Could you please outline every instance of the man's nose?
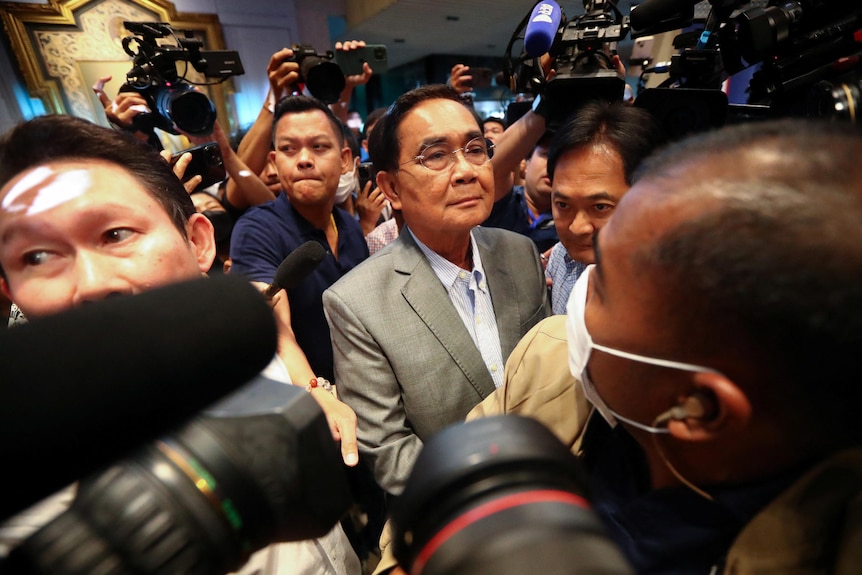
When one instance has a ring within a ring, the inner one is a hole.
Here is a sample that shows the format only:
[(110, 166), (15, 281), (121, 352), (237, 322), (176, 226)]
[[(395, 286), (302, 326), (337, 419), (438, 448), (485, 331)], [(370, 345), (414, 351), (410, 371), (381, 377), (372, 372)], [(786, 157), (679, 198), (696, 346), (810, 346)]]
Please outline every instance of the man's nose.
[(569, 227), (570, 232), (577, 235), (592, 234), (596, 231), (592, 221), (588, 216), (584, 210), (579, 210), (575, 215)]
[(456, 181), (461, 182), (468, 183), (476, 180), (478, 176), (478, 166), (467, 160), (464, 150), (460, 149), (453, 154), (455, 164), (454, 167)]
[(313, 152), (307, 148), (303, 147), (298, 151), (297, 156), (297, 164), (302, 167), (309, 167), (314, 165), (313, 156)]
[(78, 305), (88, 302), (95, 302), (115, 295), (128, 294), (132, 293), (132, 286), (119, 276), (115, 263), (107, 257), (102, 255), (89, 253), (78, 253), (76, 257), (74, 269), (75, 277), (75, 287), (73, 295), (73, 305)]

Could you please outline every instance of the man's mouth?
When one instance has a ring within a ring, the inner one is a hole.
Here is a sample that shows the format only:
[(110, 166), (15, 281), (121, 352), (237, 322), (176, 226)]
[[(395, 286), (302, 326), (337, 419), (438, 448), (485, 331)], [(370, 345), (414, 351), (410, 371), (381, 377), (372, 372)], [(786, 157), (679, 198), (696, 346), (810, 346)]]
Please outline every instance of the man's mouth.
[(451, 205), (462, 205), (479, 202), (482, 200), (482, 196), (472, 196), (457, 200)]

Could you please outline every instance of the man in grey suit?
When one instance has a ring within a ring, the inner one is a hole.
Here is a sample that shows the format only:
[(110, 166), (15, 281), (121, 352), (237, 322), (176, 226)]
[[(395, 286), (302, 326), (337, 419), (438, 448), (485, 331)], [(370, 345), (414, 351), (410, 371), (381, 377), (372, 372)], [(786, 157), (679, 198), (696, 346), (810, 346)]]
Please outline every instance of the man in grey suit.
[(474, 115), (451, 89), (441, 85), (420, 87), (401, 96), (373, 130), (369, 148), (377, 173), (377, 182), (394, 208), (402, 211), (406, 227), (397, 240), (339, 280), (323, 294), (324, 308), (330, 325), (339, 397), (357, 412), (359, 447), (382, 489), (399, 495), (425, 438), (451, 423), (462, 421), (468, 411), (501, 384), (505, 360), (519, 339), (536, 323), (549, 314), (547, 292), (538, 253), (529, 238), (508, 231), (476, 227), (489, 215), (494, 199), (493, 168), (489, 160), (493, 150)]

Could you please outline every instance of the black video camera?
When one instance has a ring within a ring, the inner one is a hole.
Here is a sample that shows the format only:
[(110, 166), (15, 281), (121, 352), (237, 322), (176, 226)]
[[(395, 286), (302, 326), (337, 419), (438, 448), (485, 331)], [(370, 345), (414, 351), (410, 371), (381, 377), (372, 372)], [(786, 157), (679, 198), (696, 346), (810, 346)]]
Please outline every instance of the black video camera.
[(297, 62), (300, 67), (300, 81), (305, 84), (312, 96), (327, 104), (331, 104), (338, 101), (345, 86), (345, 77), (339, 65), (334, 60), (334, 54), (331, 50), (323, 54), (317, 53), (313, 47), (305, 45), (293, 45), (292, 49), (294, 53), (292, 60)]
[[(190, 64), (196, 71), (210, 78), (217, 78), (216, 84), (244, 72), (238, 53), (234, 51), (208, 51), (202, 49), (203, 43), (187, 30), (181, 38), (170, 24), (158, 22), (147, 23), (133, 22), (124, 22), (124, 27), (135, 35), (124, 38), (122, 44), (126, 53), (133, 57), (133, 67), (127, 74), (125, 84), (120, 88), (121, 92), (137, 92), (145, 98), (152, 113), (139, 114), (135, 118), (132, 128), (150, 134), (154, 127), (173, 134), (187, 133), (194, 135), (208, 134), (212, 132), (216, 116), (215, 108), (206, 95), (195, 90), (192, 83), (185, 76)], [(157, 39), (171, 37), (176, 41), (176, 45), (158, 44)], [(186, 69), (181, 73), (177, 72), (179, 63), (185, 63)]]
[[(623, 15), (611, 0), (584, 0), (585, 13), (569, 20), (556, 3), (547, 0), (537, 4), (515, 31), (507, 49), (506, 60), (506, 71), (510, 79), (510, 86), (514, 92), (529, 92), (544, 97), (549, 109), (545, 114), (548, 126), (552, 129), (560, 124), (582, 104), (588, 100), (599, 99), (610, 101), (622, 100), (625, 87), (625, 78), (613, 66), (611, 59), (616, 50), (618, 42), (625, 39), (630, 29), (628, 17)], [(560, 23), (547, 54), (554, 59), (555, 75), (548, 82), (536, 55), (531, 56), (525, 52), (515, 62), (511, 54), (511, 48), (523, 29), (525, 38), (530, 35), (530, 27), (536, 20), (529, 17), (546, 5), (546, 11), (559, 13)]]
[[(650, 111), (672, 136), (677, 137), (693, 132), (721, 126), (725, 123), (788, 116), (827, 117), (856, 123), (855, 112), (861, 97), (862, 45), (857, 39), (862, 23), (862, 6), (840, 0), (770, 0), (740, 9), (752, 3), (745, 0), (710, 0), (710, 11), (702, 27), (675, 37), (674, 46), (681, 51), (672, 57), (668, 79), (659, 86), (639, 93), (635, 104)], [(632, 11), (633, 37), (675, 29), (692, 22), (693, 11), (681, 20), (668, 11), (668, 3), (648, 0)], [(757, 69), (749, 81), (747, 103), (730, 105), (720, 88), (723, 81), (734, 74), (755, 65)]]

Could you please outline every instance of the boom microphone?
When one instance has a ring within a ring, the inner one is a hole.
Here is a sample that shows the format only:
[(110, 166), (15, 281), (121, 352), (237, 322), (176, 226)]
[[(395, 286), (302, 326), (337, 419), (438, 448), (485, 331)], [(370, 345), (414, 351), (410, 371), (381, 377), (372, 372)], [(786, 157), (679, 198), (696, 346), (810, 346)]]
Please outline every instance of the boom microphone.
[(560, 6), (554, 0), (543, 0), (535, 6), (526, 27), (524, 38), (524, 49), (529, 56), (537, 58), (548, 52), (552, 46), (560, 25), (562, 14)]
[(0, 518), (5, 517), (67, 485), (143, 443), (165, 433), (231, 391), (243, 385), (269, 363), (276, 350), (276, 327), (270, 307), (251, 284), (238, 278), (222, 277), (175, 284), (138, 295), (106, 300), (39, 319), (0, 333), (0, 365), (4, 365), (0, 395), (0, 459), (4, 464), (4, 479), (10, 496), (0, 498)]
[(282, 289), (288, 290), (294, 288), (314, 270), (322, 261), (326, 254), (325, 250), (319, 242), (311, 240), (304, 243), (287, 255), (278, 268), (273, 283), (263, 292), (266, 297), (271, 298)]

